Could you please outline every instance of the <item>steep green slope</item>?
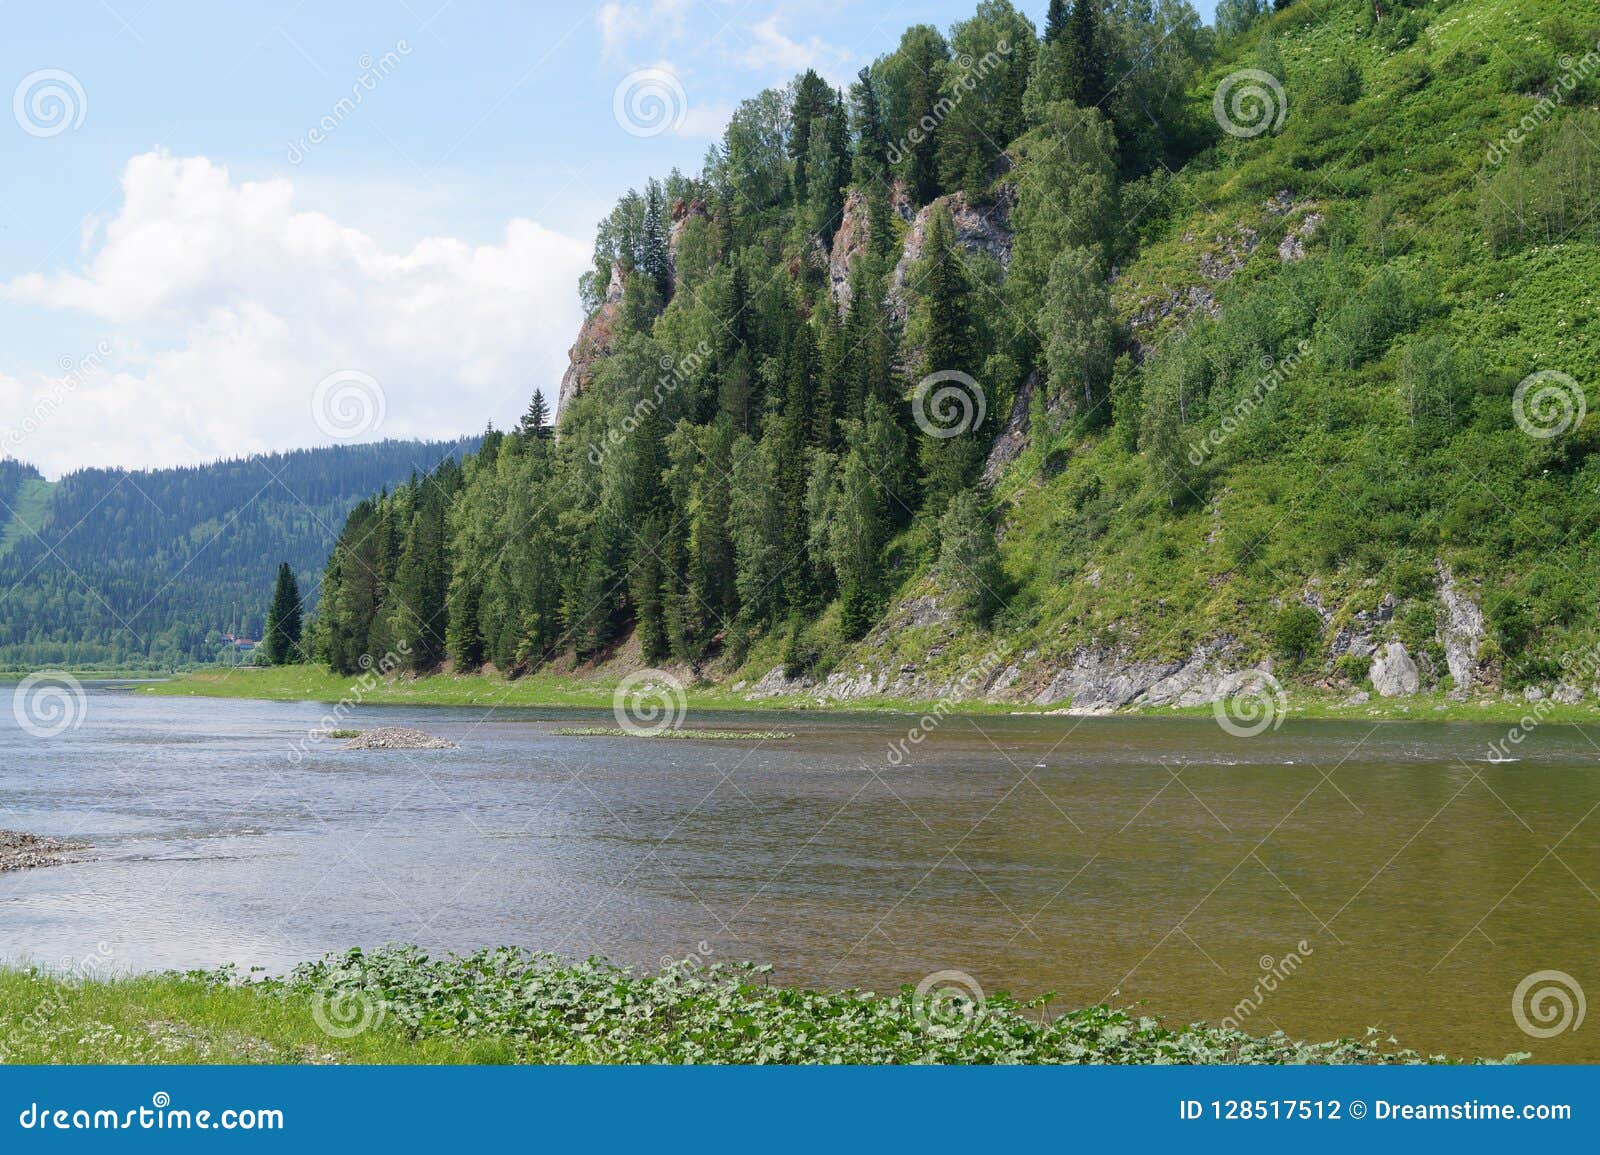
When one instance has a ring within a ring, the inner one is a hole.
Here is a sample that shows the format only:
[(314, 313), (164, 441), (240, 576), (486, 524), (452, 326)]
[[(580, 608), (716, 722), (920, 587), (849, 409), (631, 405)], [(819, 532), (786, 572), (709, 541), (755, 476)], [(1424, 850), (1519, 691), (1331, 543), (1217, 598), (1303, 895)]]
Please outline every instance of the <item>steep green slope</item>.
[[(1441, 565), (1488, 611), (1488, 635), (1475, 652), (1474, 681), (1557, 681), (1563, 653), (1580, 655), (1597, 630), (1592, 591), (1600, 472), (1593, 462), (1595, 415), (1550, 437), (1562, 421), (1560, 406), (1542, 417), (1527, 395), (1528, 432), (1518, 426), (1513, 404), (1518, 384), (1539, 370), (1564, 373), (1543, 383), (1570, 406), (1600, 379), (1600, 219), (1595, 216), (1600, 119), (1578, 107), (1597, 90), (1600, 17), (1591, 12), (1584, 30), (1570, 5), (1484, 1), (1391, 8), (1390, 22), (1415, 16), (1416, 37), (1380, 36), (1369, 27), (1367, 4), (1301, 5), (1272, 19), (1209, 71), (1194, 99), (1215, 91), (1240, 66), (1281, 59), (1287, 108), (1281, 131), (1246, 140), (1231, 140), (1186, 166), (1162, 193), (1166, 221), (1115, 286), (1119, 313), (1130, 320), (1155, 301), (1186, 300), (1185, 290), (1215, 293), (1217, 318), (1202, 309), (1139, 331), (1139, 340), (1156, 347), (1134, 377), (1144, 407), (1136, 451), (1125, 436), (1037, 438), (1000, 487), (1017, 495), (1006, 549), (1047, 656), (1113, 640), (1133, 654), (1179, 659), (1207, 640), (1234, 639), (1244, 661), (1276, 654), (1278, 626), (1293, 606), (1311, 603), (1323, 613), (1321, 644), (1298, 662), (1305, 677), (1359, 682), (1369, 670), (1360, 643), (1352, 660), (1338, 662), (1353, 640), (1381, 644), (1394, 636), (1448, 680), (1440, 618)], [(1561, 92), (1564, 75), (1588, 77), (1528, 140), (1503, 161), (1486, 161), (1490, 147), (1553, 92)], [(1494, 231), (1512, 187), (1540, 184), (1539, 196), (1518, 204), (1526, 235), (1496, 244)], [(1279, 252), (1285, 235), (1304, 232), (1304, 257)], [(1187, 420), (1171, 420), (1176, 397), (1187, 401)], [(1217, 271), (1240, 259), (1240, 268), (1219, 285)]]
[(18, 541), (24, 540), (42, 528), (54, 485), (40, 477), (30, 477), (21, 480), (13, 490), (0, 498), (0, 512), (4, 513), (5, 519), (0, 531), (0, 558), (6, 555)]
[(1106, 4), (1097, 42), (1105, 76), (1084, 73), (1066, 30), (1033, 31), (1003, 0), (989, 0), (948, 35), (916, 27), (843, 98), (812, 76), (744, 103), (704, 171), (631, 193), (602, 225), (584, 295), (592, 310), (562, 389), (560, 442), (507, 434), (440, 486), (425, 482), (360, 512), (330, 561), (321, 650), (338, 670), (420, 636), (412, 667), (628, 669), (643, 663), (765, 694), (996, 698), (1086, 709), (1209, 701), (1250, 667), (1339, 693), (1536, 687), (1569, 698), (1600, 680), (1593, 585), (1600, 512), (1595, 301), (1600, 288), (1600, 12), (1551, 0), (1304, 0), (1215, 38), (1181, 1)]

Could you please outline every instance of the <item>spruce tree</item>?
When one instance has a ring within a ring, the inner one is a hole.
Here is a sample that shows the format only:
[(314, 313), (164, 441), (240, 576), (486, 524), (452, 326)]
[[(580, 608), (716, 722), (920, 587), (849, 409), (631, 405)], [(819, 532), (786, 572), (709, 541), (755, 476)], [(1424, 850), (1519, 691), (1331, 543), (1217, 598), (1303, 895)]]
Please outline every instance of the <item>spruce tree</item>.
[(1100, 0), (1075, 0), (1068, 30), (1069, 60), (1068, 67), (1071, 84), (1069, 95), (1074, 102), (1084, 107), (1098, 106), (1107, 96), (1102, 50)]
[(673, 290), (672, 265), (668, 241), (668, 225), (661, 186), (655, 179), (648, 181), (638, 270), (652, 283), (662, 302), (669, 300)]
[(268, 662), (274, 665), (290, 664), (299, 659), (299, 646), (302, 629), (302, 605), (296, 577), (286, 561), (278, 567), (272, 599), (267, 617), (263, 647)]
[(1069, 20), (1070, 0), (1049, 0), (1044, 37), (1045, 42), (1053, 44), (1061, 40), (1066, 33)]
[(825, 81), (813, 70), (808, 68), (796, 82), (791, 113), (788, 139), (786, 147), (789, 158), (793, 163), (792, 184), (794, 203), (803, 210), (809, 203), (811, 195), (811, 149), (814, 124), (826, 117), (832, 94)]
[(541, 389), (536, 389), (527, 411), (521, 419), (520, 430), (526, 437), (548, 437), (551, 431), (547, 428), (548, 406)]
[[(978, 368), (970, 285), (956, 245), (953, 222), (948, 208), (941, 203), (932, 215), (926, 236), (920, 284), (920, 319), (924, 336), (922, 373), (925, 379), (930, 374), (955, 372), (971, 374)], [(951, 387), (965, 394), (956, 432), (939, 420), (934, 422), (943, 436), (925, 433), (920, 446), (928, 511), (937, 516), (948, 501), (973, 481), (983, 450), (984, 429), (976, 424), (978, 399), (966, 386), (953, 382)], [(936, 405), (936, 393), (930, 392), (919, 402), (929, 411)]]
[(854, 164), (853, 178), (858, 185), (866, 186), (870, 182), (881, 182), (886, 179), (887, 167), (888, 135), (884, 122), (879, 96), (869, 68), (863, 67), (858, 73), (856, 83), (851, 86), (851, 102), (857, 146)]

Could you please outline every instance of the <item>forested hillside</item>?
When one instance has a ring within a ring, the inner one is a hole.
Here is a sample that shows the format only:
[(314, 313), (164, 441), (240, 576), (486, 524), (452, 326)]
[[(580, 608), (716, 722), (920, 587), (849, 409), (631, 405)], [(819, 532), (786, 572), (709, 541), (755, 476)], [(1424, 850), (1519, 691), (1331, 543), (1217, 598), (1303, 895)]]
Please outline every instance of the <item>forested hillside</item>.
[(50, 484), (24, 463), (0, 461), (0, 668), (37, 668), (41, 666), (166, 668), (221, 659), (224, 632), (259, 639), (276, 564), (285, 560), (298, 572), (314, 605), (320, 569), (349, 510), (367, 493), (395, 485), (477, 448), (477, 437), (454, 442), (397, 441), (296, 451), (190, 467), (135, 472), (85, 468)]
[(1587, 401), (1600, 375), (1600, 8), (1551, 0), (1228, 0), (1212, 30), (1181, 0), (1055, 0), (1041, 30), (1004, 0), (987, 0), (948, 32), (917, 25), (842, 92), (810, 72), (742, 103), (700, 172), (649, 180), (603, 220), (581, 294), (590, 311), (561, 390), (558, 439), (531, 428), (489, 436), (477, 455), (357, 507), (329, 560), (315, 633), (321, 657), (343, 672), (406, 641), (415, 670), (575, 668), (609, 660), (669, 666), (765, 693), (812, 687), (817, 695), (986, 695), (1087, 708), (1203, 700), (1226, 672), (1256, 665), (1339, 692), (1538, 686), (1571, 695), (1597, 679), (1574, 658), (1594, 642), (1600, 424)]

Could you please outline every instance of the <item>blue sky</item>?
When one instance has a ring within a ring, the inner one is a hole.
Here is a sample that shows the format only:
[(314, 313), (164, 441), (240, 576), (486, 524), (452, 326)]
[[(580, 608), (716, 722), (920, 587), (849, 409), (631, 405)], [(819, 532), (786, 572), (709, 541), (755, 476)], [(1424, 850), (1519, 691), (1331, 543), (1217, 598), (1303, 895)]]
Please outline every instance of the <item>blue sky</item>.
[[(734, 102), (810, 66), (841, 82), (918, 22), (947, 26), (971, 13), (973, 2), (650, 0), (525, 4), (424, 0), (361, 3), (78, 0), (45, 4), (0, 0), (0, 95), (12, 94), (12, 114), (0, 124), (0, 448), (55, 474), (82, 464), (153, 466), (356, 437), (446, 435), (513, 421), (536, 384), (552, 395), (580, 317), (574, 287), (597, 220), (626, 188), (674, 166), (696, 169)], [(632, 72), (667, 68), (682, 85), (681, 122), (652, 137), (628, 133), (613, 112), (618, 87)], [(351, 426), (314, 411), (319, 384), (332, 377), (381, 394), (381, 410)], [(1039, 23), (1045, 0), (1029, 0), (1020, 7)]]

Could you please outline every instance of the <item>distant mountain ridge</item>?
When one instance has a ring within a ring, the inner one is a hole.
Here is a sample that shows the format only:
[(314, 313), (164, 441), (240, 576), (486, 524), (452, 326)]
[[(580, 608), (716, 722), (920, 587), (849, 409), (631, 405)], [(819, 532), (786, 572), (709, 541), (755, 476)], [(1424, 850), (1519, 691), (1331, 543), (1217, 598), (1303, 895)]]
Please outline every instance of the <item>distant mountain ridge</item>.
[(447, 441), (399, 440), (272, 453), (190, 467), (135, 471), (88, 467), (49, 483), (30, 464), (0, 459), (0, 668), (75, 667), (164, 667), (216, 660), (224, 650), (223, 633), (259, 638), (274, 571), (281, 560), (296, 570), (309, 605), (316, 605), (321, 567), (350, 509), (374, 490), (386, 490), (478, 449), (480, 435)]

